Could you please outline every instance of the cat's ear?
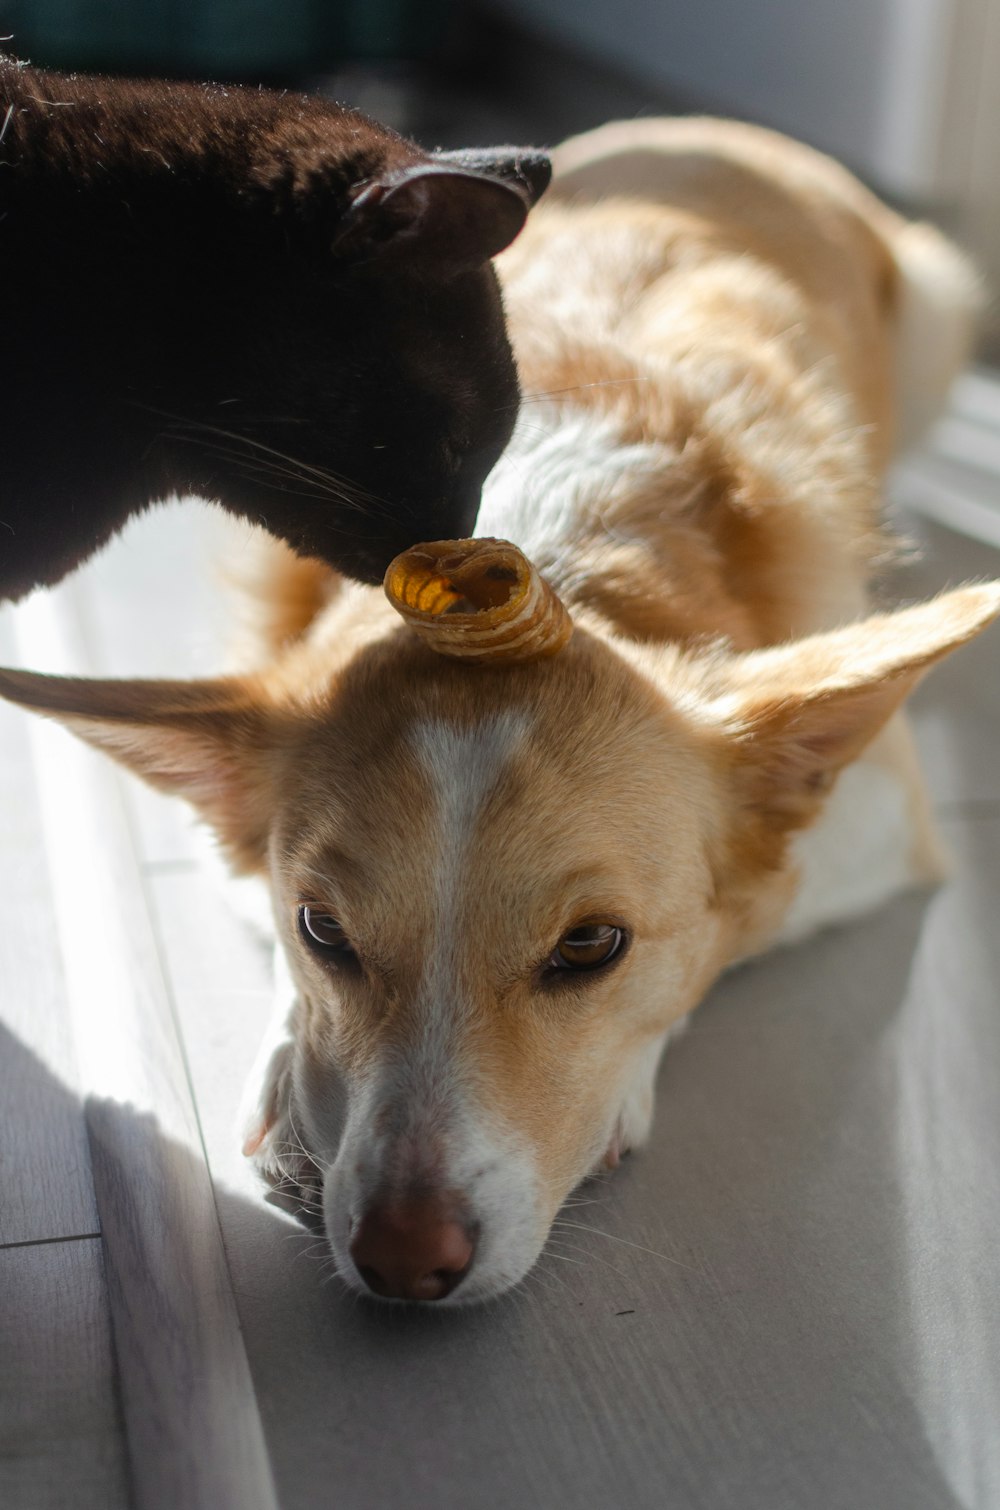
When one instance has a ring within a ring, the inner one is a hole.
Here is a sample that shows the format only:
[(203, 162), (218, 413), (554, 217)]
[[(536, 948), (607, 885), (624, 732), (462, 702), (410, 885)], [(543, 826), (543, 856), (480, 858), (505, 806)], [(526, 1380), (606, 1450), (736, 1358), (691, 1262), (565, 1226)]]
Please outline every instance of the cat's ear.
[(335, 253), (348, 257), (405, 258), (410, 265), (432, 267), (438, 274), (454, 274), (481, 266), (511, 243), (522, 228), (530, 208), (547, 183), (550, 170), (544, 155), (502, 148), (496, 152), (444, 154), (387, 175), (365, 186), (354, 200), (333, 245)]
[(534, 205), (549, 186), (552, 174), (551, 161), (545, 153), (535, 148), (509, 146), (475, 148), (435, 152), (434, 157), (435, 162), (452, 165), (462, 170), (492, 179), (498, 179), (517, 189), (527, 197), (530, 206)]

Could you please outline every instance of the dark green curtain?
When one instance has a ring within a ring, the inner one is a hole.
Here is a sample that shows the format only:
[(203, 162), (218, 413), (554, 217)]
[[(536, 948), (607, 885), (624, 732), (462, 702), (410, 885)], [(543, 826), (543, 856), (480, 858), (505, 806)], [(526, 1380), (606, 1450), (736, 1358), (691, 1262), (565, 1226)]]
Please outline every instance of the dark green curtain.
[(0, 0), (0, 31), (14, 36), (2, 46), (40, 66), (228, 78), (289, 78), (354, 59), (422, 59), (431, 56), (440, 45), (451, 0)]

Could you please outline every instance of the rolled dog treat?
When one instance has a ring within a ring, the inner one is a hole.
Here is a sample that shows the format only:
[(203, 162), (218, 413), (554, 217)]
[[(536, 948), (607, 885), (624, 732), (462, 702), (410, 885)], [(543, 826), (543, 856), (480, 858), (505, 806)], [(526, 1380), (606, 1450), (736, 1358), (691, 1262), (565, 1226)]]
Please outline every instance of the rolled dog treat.
[(561, 601), (518, 547), (504, 540), (486, 538), (422, 543), (394, 558), (383, 581), (387, 598), (410, 628), (438, 653), (476, 664), (524, 664), (554, 655), (569, 641), (573, 622)]

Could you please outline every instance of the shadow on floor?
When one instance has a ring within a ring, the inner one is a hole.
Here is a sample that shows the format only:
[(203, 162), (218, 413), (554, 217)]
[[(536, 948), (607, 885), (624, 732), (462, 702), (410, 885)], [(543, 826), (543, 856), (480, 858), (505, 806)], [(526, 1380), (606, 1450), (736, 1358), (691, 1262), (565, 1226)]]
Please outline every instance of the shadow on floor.
[[(258, 1410), (283, 1510), (460, 1507), (596, 1510), (615, 1505), (752, 1510), (818, 1502), (827, 1510), (957, 1510), (960, 1504), (935, 1459), (913, 1376), (921, 1323), (911, 1307), (912, 1217), (900, 1168), (901, 1089), (914, 1048), (914, 979), (926, 941), (925, 900), (906, 897), (868, 921), (773, 955), (724, 979), (665, 1062), (654, 1143), (613, 1178), (583, 1187), (559, 1241), (526, 1286), (490, 1306), (442, 1313), (361, 1302), (338, 1285), (315, 1238), (263, 1203), (215, 1188), (229, 1272), (217, 1268), (218, 1237), (199, 1213), (205, 1165), (132, 1108), (104, 1102), (88, 1107), (88, 1124), (104, 1223), (118, 1359), (127, 1361), (125, 1401), (136, 1480), (171, 1481), (174, 1505), (192, 1506), (208, 1481), (215, 1510), (270, 1503), (253, 1433)], [(14, 1056), (40, 1107), (56, 1108), (68, 1094), (17, 1040), (4, 1034), (0, 1052)], [(227, 1285), (231, 1284), (240, 1326), (232, 1329)], [(134, 1169), (160, 1171), (136, 1189)], [(23, 1322), (44, 1331), (45, 1316)]]

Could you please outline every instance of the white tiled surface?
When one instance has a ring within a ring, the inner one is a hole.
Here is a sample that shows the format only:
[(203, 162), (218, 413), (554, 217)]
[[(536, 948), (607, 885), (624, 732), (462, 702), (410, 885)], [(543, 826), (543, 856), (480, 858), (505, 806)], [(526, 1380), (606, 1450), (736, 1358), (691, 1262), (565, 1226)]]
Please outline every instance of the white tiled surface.
[[(956, 879), (933, 897), (901, 899), (871, 919), (755, 963), (722, 981), (664, 1064), (654, 1146), (587, 1190), (536, 1276), (515, 1296), (475, 1313), (411, 1314), (345, 1299), (313, 1239), (264, 1202), (239, 1158), (232, 1122), (242, 1080), (268, 1009), (266, 953), (226, 914), (198, 864), (187, 821), (173, 804), (134, 794), (136, 841), (169, 992), (183, 1031), (247, 1353), (284, 1510), (445, 1510), (645, 1506), (696, 1510), (840, 1510), (994, 1510), (1000, 1499), (1000, 1186), (998, 1180), (1000, 1049), (1000, 648), (996, 631), (937, 670), (916, 698), (918, 737), (956, 855)], [(33, 1297), (5, 1307), (7, 1378), (23, 1420), (45, 1419), (47, 1430), (22, 1459), (2, 1435), (0, 1499), (17, 1507), (125, 1504), (122, 1437), (109, 1376), (94, 1239), (0, 1250), (4, 1294)], [(178, 509), (148, 516), (89, 571), (85, 600), (89, 657), (103, 673), (216, 671), (215, 589), (200, 565), (208, 515)], [(1000, 556), (928, 526), (929, 556), (902, 576), (903, 594), (916, 598), (950, 581), (1000, 573)], [(33, 1042), (22, 1007), (58, 964), (44, 958), (44, 932), (23, 927), (4, 940), (7, 980), (0, 1016), (22, 1044)], [(28, 1144), (66, 1137), (79, 1150), (70, 1049), (62, 1043), (30, 1115)], [(51, 1369), (35, 1366), (51, 1332), (48, 1290), (59, 1262), (88, 1269), (78, 1293), (59, 1280), (61, 1304), (72, 1311)], [(30, 1183), (17, 1196), (25, 1231), (73, 1237), (43, 1182), (32, 1210)], [(15, 900), (32, 840), (8, 825), (4, 882)], [(99, 1473), (106, 1488), (90, 1500), (66, 1489)], [(0, 1069), (24, 1088), (11, 1045)], [(50, 1164), (64, 1174), (72, 1158), (60, 1150)]]

